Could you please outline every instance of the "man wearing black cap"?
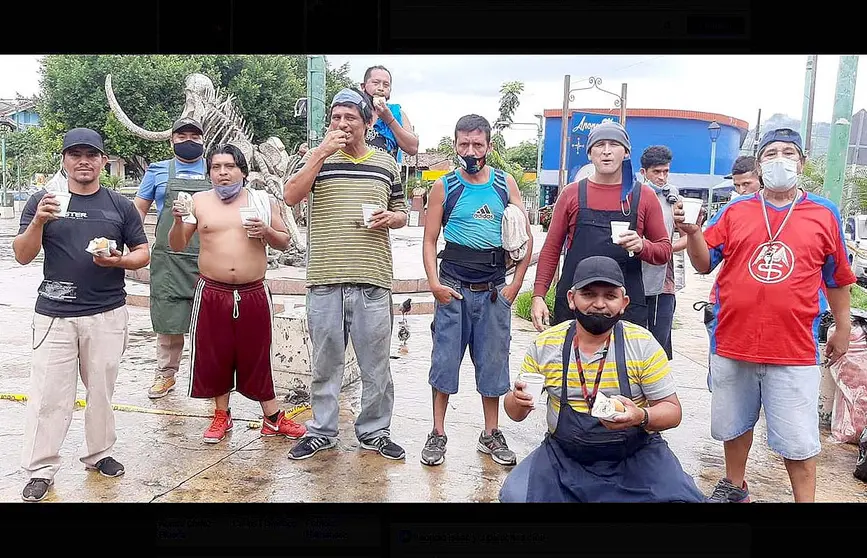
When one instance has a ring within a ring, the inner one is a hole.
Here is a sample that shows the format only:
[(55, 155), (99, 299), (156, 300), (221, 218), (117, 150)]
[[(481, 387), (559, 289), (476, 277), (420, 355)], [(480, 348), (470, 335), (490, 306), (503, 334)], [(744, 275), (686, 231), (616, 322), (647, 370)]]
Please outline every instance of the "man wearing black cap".
[[(89, 470), (97, 470), (104, 476), (115, 477), (124, 473), (124, 467), (111, 456), (116, 437), (114, 417), (111, 402), (121, 357), (127, 344), (128, 313), (126, 308), (125, 271), (145, 267), (149, 261), (149, 250), (141, 220), (132, 203), (122, 195), (99, 185), (99, 174), (108, 161), (100, 134), (85, 127), (69, 130), (63, 139), (62, 160), (68, 191), (47, 193), (44, 189), (31, 196), (22, 213), (19, 233), (12, 243), (16, 261), (23, 265), (29, 264), (44, 249), (43, 282), (39, 288), (33, 323), (34, 341), (30, 389), (28, 395), (22, 464), (30, 477), (21, 497), (26, 501), (39, 501), (45, 497), (61, 464), (59, 453), (72, 419), (74, 397), (79, 373), (87, 392), (87, 408), (85, 413), (86, 455), (80, 459)], [(86, 251), (95, 238), (116, 242), (109, 255), (93, 255)]]
[(156, 201), (158, 218), (150, 268), (150, 311), (153, 328), (157, 336), (157, 363), (154, 381), (147, 394), (152, 399), (163, 397), (174, 388), (184, 345), (184, 335), (189, 331), (194, 288), (198, 279), (198, 263), (199, 241), (197, 233), (183, 252), (172, 252), (168, 246), (168, 232), (172, 225), (172, 204), (181, 191), (191, 194), (210, 190), (203, 154), (203, 127), (196, 119), (185, 117), (177, 120), (172, 127), (171, 143), (175, 154), (174, 158), (149, 164), (134, 201), (143, 222), (152, 204)]
[(389, 364), (393, 322), (391, 293), (393, 274), (389, 230), (406, 226), (407, 208), (399, 167), (390, 154), (367, 145), (365, 133), (371, 126), (373, 108), (361, 93), (352, 89), (343, 89), (336, 94), (331, 103), (329, 128), (321, 144), (307, 152), (295, 173), (284, 185), (284, 200), (290, 207), (309, 197), (309, 255), (307, 269), (307, 320), (313, 350), (311, 396), (313, 419), (307, 423), (307, 435), (289, 453), (289, 459), (305, 459), (336, 445), (338, 432), (339, 396), (344, 373), (347, 336), (351, 338), (360, 369), (362, 385), (361, 411), (355, 420), (355, 433), (363, 449), (377, 452), (386, 459), (405, 459), (405, 450), (389, 438), (395, 393)]
[[(848, 351), (850, 330), (850, 286), (857, 281), (850, 268), (839, 210), (830, 200), (798, 189), (805, 159), (799, 133), (783, 127), (764, 134), (758, 150), (759, 174), (763, 187), (758, 194), (734, 199), (711, 219), (704, 233), (698, 225), (683, 224), (684, 213), (679, 203), (675, 208), (675, 221), (688, 236), (687, 251), (694, 268), (706, 274), (725, 261), (716, 278), (710, 348), (710, 370), (712, 378), (711, 435), (724, 443), (726, 475), (717, 485), (710, 499), (715, 502), (750, 502), (745, 472), (755, 426), (763, 407), (766, 420), (768, 446), (783, 458), (791, 480), (795, 502), (815, 501), (816, 471), (815, 457), (820, 451), (818, 400), (821, 360), (834, 363)], [(824, 355), (819, 354), (818, 319), (830, 306), (837, 328), (827, 341)]]
[[(500, 492), (500, 502), (703, 502), (704, 498), (691, 477), (687, 475), (659, 432), (679, 426), (682, 411), (666, 354), (648, 330), (621, 319), (630, 303), (620, 265), (610, 257), (589, 256), (577, 264), (571, 280), (564, 276), (567, 304), (574, 318), (541, 332), (526, 353), (521, 372), (544, 377), (543, 393), (547, 393), (548, 433), (540, 446), (532, 452), (508, 475)], [(527, 392), (527, 383), (519, 379), (504, 400), (504, 410), (514, 421), (523, 421), (537, 406), (533, 394)], [(561, 404), (565, 392), (567, 404)]]
[[(608, 121), (597, 125), (588, 135), (587, 150), (595, 169), (591, 177), (567, 185), (558, 196), (544, 245), (538, 259), (531, 314), (534, 325), (540, 332), (550, 317), (545, 301), (565, 244), (566, 254), (561, 276), (570, 277), (579, 261), (592, 255), (605, 255), (617, 261), (623, 272), (631, 302), (623, 319), (642, 326), (647, 326), (647, 308), (642, 276), (642, 261), (654, 265), (664, 265), (671, 259), (672, 249), (669, 233), (666, 228), (661, 207), (652, 188), (635, 181), (629, 154), (631, 146), (626, 130), (618, 122)], [(570, 311), (566, 301), (566, 292), (569, 288), (568, 281), (561, 281), (557, 287), (552, 325), (570, 319)]]

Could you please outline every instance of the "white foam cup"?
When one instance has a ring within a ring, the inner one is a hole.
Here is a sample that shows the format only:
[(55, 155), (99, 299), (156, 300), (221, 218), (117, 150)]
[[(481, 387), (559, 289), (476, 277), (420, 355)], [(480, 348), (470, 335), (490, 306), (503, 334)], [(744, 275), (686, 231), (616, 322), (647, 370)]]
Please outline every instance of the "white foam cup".
[(538, 405), (541, 401), (541, 398), (544, 391), (545, 376), (541, 374), (521, 372), (518, 376), (517, 380), (525, 383), (524, 391), (532, 395), (534, 407)]
[(613, 244), (618, 244), (621, 234), (626, 232), (629, 230), (630, 222), (623, 222), (613, 221), (610, 223), (611, 229), (611, 236)]
[(374, 212), (382, 208), (378, 205), (374, 204), (361, 204), (363, 215), (364, 222), (366, 226), (370, 227), (371, 222)]
[(60, 205), (60, 211), (56, 215), (59, 217), (65, 217), (67, 214), (68, 208), (71, 198), (71, 193), (61, 193), (59, 192), (54, 194), (56, 199)]
[(685, 215), (684, 220), (684, 224), (697, 224), (699, 214), (703, 204), (703, 200), (697, 198), (681, 197), (680, 201), (682, 202)]

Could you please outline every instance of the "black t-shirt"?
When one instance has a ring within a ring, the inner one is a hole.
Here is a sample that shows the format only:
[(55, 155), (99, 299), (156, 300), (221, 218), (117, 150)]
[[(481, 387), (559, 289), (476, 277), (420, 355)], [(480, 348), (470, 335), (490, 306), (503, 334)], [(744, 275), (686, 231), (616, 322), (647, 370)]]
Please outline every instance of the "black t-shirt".
[[(102, 187), (92, 195), (72, 194), (66, 217), (45, 223), (42, 244), (44, 252), (43, 281), (39, 288), (35, 311), (39, 314), (54, 317), (70, 317), (89, 316), (119, 308), (126, 303), (125, 272), (122, 268), (103, 268), (93, 263), (93, 256), (85, 250), (92, 239), (102, 237), (116, 241), (118, 250), (123, 251), (126, 246), (133, 247), (147, 243), (142, 221), (132, 202), (120, 194)], [(31, 196), (22, 212), (19, 234), (24, 233), (35, 216), (37, 205), (46, 192), (43, 188)]]

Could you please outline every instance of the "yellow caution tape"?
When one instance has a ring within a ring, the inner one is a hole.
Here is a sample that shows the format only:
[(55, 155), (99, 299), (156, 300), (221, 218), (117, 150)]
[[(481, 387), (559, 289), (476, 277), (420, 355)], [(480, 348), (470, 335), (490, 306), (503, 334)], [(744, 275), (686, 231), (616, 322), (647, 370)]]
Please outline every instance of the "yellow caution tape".
[[(133, 412), (162, 415), (177, 416), (195, 418), (213, 418), (213, 415), (194, 414), (163, 409), (147, 408), (129, 405), (117, 404), (112, 404), (112, 409), (120, 411)], [(17, 402), (27, 402), (28, 396), (24, 394), (0, 393), (0, 400), (7, 400)], [(292, 418), (305, 411), (310, 409), (310, 405), (303, 404), (284, 411), (287, 418)], [(259, 428), (263, 425), (261, 419), (236, 419), (243, 422), (247, 421), (247, 426), (251, 429)], [(86, 401), (82, 399), (75, 399), (74, 408), (86, 408)]]

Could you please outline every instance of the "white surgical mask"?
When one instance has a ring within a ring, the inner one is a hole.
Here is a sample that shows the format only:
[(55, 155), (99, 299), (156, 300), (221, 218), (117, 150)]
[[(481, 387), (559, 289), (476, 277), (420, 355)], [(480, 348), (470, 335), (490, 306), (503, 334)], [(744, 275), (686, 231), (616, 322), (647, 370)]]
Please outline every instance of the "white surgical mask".
[(762, 182), (767, 189), (771, 191), (780, 192), (789, 190), (796, 185), (798, 177), (797, 168), (797, 161), (783, 157), (778, 157), (761, 163), (762, 178)]

